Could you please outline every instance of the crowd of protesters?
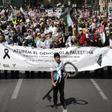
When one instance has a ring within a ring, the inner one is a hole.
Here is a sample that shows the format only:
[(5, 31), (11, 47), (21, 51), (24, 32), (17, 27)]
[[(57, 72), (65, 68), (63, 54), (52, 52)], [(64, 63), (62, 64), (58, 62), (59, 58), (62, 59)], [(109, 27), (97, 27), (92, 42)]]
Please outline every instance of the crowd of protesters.
[[(0, 10), (0, 43), (11, 45), (26, 46), (37, 48), (60, 48), (64, 47), (81, 46), (93, 46), (97, 47), (112, 46), (112, 23), (110, 18), (110, 20), (106, 17), (102, 16), (104, 14), (94, 15), (89, 16), (91, 17), (85, 18), (81, 15), (81, 11), (74, 13), (72, 9), (72, 12), (71, 17), (73, 21), (73, 25), (69, 27), (65, 21), (66, 15), (62, 17), (54, 16), (48, 16), (48, 12), (44, 9), (40, 9), (40, 7), (28, 7), (24, 9), (22, 8), (18, 8), (10, 6), (10, 8)], [(65, 8), (64, 6), (59, 7), (62, 9), (62, 13), (64, 12)]]

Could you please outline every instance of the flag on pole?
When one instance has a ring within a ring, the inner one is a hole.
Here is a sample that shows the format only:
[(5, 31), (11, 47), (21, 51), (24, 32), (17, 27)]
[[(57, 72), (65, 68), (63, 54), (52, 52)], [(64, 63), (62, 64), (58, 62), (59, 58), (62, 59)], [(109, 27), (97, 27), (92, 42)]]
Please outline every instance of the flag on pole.
[(67, 15), (67, 25), (69, 26), (73, 26), (73, 22), (71, 17), (69, 12)]
[(70, 10), (71, 12), (70, 8), (66, 8), (64, 12), (62, 13), (60, 17), (63, 18), (64, 18), (65, 22), (67, 26), (73, 26), (73, 24), (74, 24), (70, 14)]

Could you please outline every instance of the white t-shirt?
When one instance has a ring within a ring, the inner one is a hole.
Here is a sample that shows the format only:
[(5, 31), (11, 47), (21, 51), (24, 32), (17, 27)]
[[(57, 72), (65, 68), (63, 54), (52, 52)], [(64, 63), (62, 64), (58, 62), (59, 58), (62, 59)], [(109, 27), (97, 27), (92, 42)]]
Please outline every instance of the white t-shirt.
[(46, 39), (45, 41), (37, 40), (36, 45), (37, 48), (50, 48), (51, 43), (50, 40)]

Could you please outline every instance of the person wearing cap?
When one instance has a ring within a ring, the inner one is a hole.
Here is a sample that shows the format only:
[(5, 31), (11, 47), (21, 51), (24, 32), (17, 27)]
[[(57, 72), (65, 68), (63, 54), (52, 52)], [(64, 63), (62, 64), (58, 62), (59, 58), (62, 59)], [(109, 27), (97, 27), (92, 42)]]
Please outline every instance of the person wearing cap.
[(64, 96), (64, 83), (65, 83), (62, 69), (61, 69), (63, 65), (63, 63), (60, 58), (60, 54), (56, 52), (55, 54), (54, 52), (54, 60), (52, 64), (51, 71), (51, 81), (53, 88), (53, 98), (54, 106), (57, 110), (57, 106), (58, 94), (58, 90), (60, 94), (60, 101), (64, 109), (66, 109), (66, 106)]

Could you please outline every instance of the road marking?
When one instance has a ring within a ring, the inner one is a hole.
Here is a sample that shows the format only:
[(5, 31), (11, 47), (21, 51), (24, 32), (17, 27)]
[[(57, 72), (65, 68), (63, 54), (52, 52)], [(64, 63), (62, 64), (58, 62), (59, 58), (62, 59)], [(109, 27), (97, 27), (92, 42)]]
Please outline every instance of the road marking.
[(22, 84), (23, 79), (19, 79), (16, 86), (11, 98), (12, 99), (16, 99), (20, 90), (20, 88)]
[(94, 79), (90, 79), (94, 86), (96, 88), (103, 99), (104, 100), (108, 100), (108, 97), (105, 95), (103, 91)]

